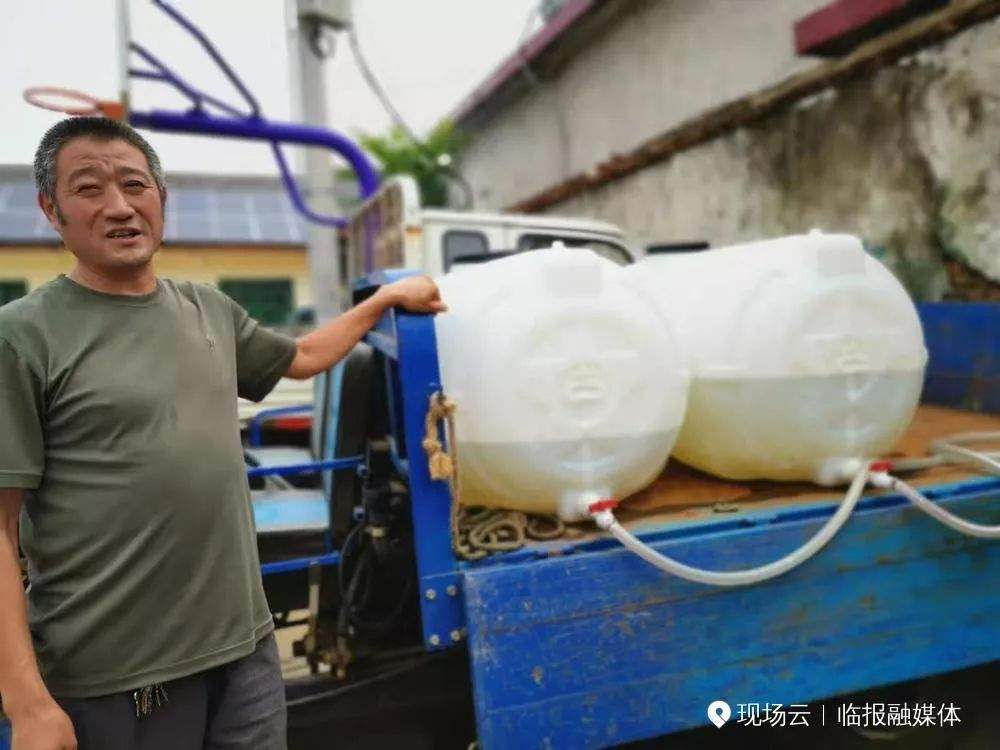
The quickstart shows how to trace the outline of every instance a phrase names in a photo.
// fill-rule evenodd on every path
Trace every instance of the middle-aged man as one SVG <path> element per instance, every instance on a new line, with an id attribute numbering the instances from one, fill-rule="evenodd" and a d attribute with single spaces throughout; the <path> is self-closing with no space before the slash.
<path id="1" fill-rule="evenodd" d="M 40 207 L 77 261 L 72 270 L 0 309 L 0 696 L 13 728 L 13 750 L 130 750 L 222 748 L 268 749 L 285 747 L 284 693 L 270 615 L 262 587 L 237 418 L 237 395 L 260 401 L 282 376 L 308 379 L 343 357 L 390 306 L 431 314 L 445 310 L 433 281 L 421 276 L 382 287 L 373 297 L 297 341 L 259 327 L 239 305 L 211 287 L 156 278 L 152 262 L 162 240 L 166 191 L 159 159 L 146 141 L 126 124 L 102 118 L 72 118 L 56 124 L 42 139 L 34 160 Z M 18 561 L 19 539 L 27 559 L 30 585 L 25 598 Z"/>

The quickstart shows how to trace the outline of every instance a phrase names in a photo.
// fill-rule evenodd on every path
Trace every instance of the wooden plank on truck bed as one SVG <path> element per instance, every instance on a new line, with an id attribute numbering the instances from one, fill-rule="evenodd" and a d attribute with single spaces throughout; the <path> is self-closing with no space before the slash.
<path id="1" fill-rule="evenodd" d="M 756 503 L 774 499 L 803 502 L 827 499 L 841 495 L 841 490 L 824 488 L 807 483 L 725 480 L 697 471 L 672 459 L 663 474 L 649 487 L 625 500 L 620 511 L 625 519 L 662 511 L 733 502 Z M 918 457 L 927 455 L 931 441 L 964 432 L 1000 431 L 1000 415 L 986 414 L 930 405 L 921 405 L 906 432 L 885 458 Z M 959 465 L 946 465 L 908 475 L 917 485 L 955 481 L 975 475 L 975 471 Z M 1000 441 L 992 449 L 1000 450 Z"/>

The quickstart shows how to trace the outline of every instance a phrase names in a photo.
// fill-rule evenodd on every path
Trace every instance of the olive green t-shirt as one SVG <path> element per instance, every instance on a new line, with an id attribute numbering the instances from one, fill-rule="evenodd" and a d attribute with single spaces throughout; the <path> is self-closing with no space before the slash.
<path id="1" fill-rule="evenodd" d="M 56 696 L 85 697 L 109 694 L 182 677 L 245 656 L 273 626 L 262 586 L 237 415 L 237 395 L 260 401 L 286 371 L 295 354 L 294 340 L 259 327 L 240 306 L 212 287 L 160 279 L 154 292 L 140 297 L 100 294 L 61 276 L 0 309 L 0 486 L 27 489 L 20 521 L 21 544 L 29 562 L 28 619 L 43 678 Z"/>

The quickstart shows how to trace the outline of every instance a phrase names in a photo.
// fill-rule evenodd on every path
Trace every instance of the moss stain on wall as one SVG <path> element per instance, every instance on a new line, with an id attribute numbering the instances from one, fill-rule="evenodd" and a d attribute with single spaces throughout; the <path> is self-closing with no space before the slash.
<path id="1" fill-rule="evenodd" d="M 634 234 L 638 243 L 703 238 L 720 245 L 818 229 L 855 233 L 888 265 L 917 300 L 1000 298 L 1000 21 L 995 20 L 970 29 L 938 47 L 923 51 L 871 75 L 815 95 L 759 122 L 693 148 L 634 175 L 558 205 L 552 213 L 590 215 L 617 222 Z"/>

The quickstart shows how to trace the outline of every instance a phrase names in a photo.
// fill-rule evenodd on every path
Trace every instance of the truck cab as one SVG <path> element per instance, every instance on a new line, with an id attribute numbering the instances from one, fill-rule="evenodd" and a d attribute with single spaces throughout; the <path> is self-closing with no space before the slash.
<path id="1" fill-rule="evenodd" d="M 404 268 L 418 270 L 433 276 L 449 272 L 457 264 L 482 261 L 494 254 L 523 252 L 550 246 L 558 240 L 571 247 L 585 247 L 620 264 L 632 263 L 636 258 L 627 245 L 623 230 L 613 224 L 591 219 L 556 217 L 546 215 L 469 212 L 422 208 L 416 183 L 411 177 L 394 177 L 384 183 L 380 190 L 361 206 L 346 229 L 343 277 L 351 281 L 371 272 L 392 268 Z"/>
<path id="2" fill-rule="evenodd" d="M 637 259 L 627 245 L 624 232 L 614 224 L 593 219 L 557 217 L 545 215 L 470 212 L 422 208 L 416 182 L 408 175 L 391 178 L 354 213 L 342 236 L 345 241 L 341 249 L 341 277 L 346 283 L 340 294 L 343 301 L 351 298 L 350 285 L 364 275 L 391 268 L 413 269 L 436 277 L 462 264 L 481 262 L 495 256 L 544 248 L 560 240 L 568 247 L 587 248 L 619 264 L 630 264 Z M 240 420 L 246 423 L 263 413 L 313 402 L 313 384 L 283 378 L 263 403 L 256 404 L 243 400 L 239 402 Z M 289 418 L 294 425 L 302 420 Z"/>

